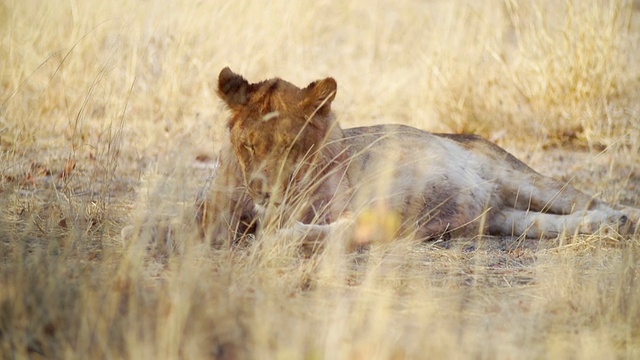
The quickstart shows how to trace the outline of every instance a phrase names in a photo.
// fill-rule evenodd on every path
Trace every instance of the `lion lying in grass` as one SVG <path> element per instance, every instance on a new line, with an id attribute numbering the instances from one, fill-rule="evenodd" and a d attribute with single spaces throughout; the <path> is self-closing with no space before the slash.
<path id="1" fill-rule="evenodd" d="M 351 226 L 355 243 L 368 242 L 384 233 L 394 237 L 410 236 L 419 239 L 438 238 L 446 234 L 469 235 L 482 233 L 534 237 L 549 237 L 561 234 L 591 234 L 604 229 L 622 232 L 633 231 L 633 225 L 640 217 L 640 209 L 616 207 L 585 194 L 566 184 L 541 175 L 498 146 L 476 135 L 436 134 L 401 125 L 386 125 L 341 129 L 330 110 L 338 86 L 332 77 L 316 81 L 301 89 L 279 78 L 252 84 L 226 67 L 219 75 L 218 94 L 232 112 L 228 124 L 229 140 L 220 153 L 218 170 L 212 185 L 211 195 L 202 208 L 200 216 L 205 234 L 217 241 L 232 242 L 243 236 L 265 230 L 290 231 L 322 238 L 338 224 Z"/>

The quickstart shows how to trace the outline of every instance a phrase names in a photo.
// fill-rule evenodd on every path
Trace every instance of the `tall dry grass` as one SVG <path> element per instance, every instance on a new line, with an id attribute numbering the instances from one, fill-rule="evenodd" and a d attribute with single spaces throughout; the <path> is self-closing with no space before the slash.
<path id="1" fill-rule="evenodd" d="M 434 131 L 478 132 L 506 147 L 540 169 L 608 199 L 638 206 L 640 134 L 640 32 L 637 4 L 624 1 L 385 1 L 218 1 L 2 1 L 0 11 L 0 358 L 468 358 L 635 358 L 640 356 L 640 244 L 637 236 L 626 239 L 598 236 L 541 241 L 484 238 L 451 240 L 446 246 L 397 242 L 373 245 L 366 253 L 342 254 L 337 238 L 324 252 L 305 257 L 285 239 L 267 238 L 238 251 L 202 246 L 195 231 L 182 221 L 211 172 L 210 166 L 224 134 L 225 112 L 215 95 L 215 80 L 220 69 L 227 64 L 253 81 L 279 75 L 301 86 L 325 75 L 337 78 L 339 89 L 334 108 L 343 126 L 396 122 Z"/>

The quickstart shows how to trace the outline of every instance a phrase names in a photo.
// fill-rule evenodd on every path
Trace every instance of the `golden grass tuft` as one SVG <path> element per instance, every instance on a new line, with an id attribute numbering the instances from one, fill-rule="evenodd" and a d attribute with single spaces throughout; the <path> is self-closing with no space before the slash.
<path id="1" fill-rule="evenodd" d="M 225 65 L 256 81 L 278 75 L 299 85 L 332 75 L 339 84 L 334 108 L 343 127 L 395 121 L 434 131 L 477 132 L 510 149 L 536 168 L 612 201 L 639 207 L 640 154 L 640 11 L 631 1 L 401 1 L 252 1 L 72 1 L 0 0 L 0 358 L 224 358 L 365 358 L 640 358 L 640 239 L 600 235 L 540 241 L 486 237 L 420 245 L 403 241 L 376 243 L 365 251 L 345 254 L 338 235 L 321 252 L 303 253 L 294 241 L 268 236 L 234 250 L 203 245 L 188 218 L 196 198 L 211 173 L 227 116 L 215 94 L 215 78 Z"/>

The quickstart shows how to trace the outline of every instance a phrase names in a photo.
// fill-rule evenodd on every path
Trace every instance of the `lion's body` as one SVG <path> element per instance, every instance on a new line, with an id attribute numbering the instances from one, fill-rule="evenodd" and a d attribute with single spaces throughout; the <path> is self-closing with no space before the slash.
<path id="1" fill-rule="evenodd" d="M 348 217 L 356 227 L 359 214 L 378 211 L 380 216 L 397 217 L 399 221 L 397 236 L 407 235 L 422 239 L 436 237 L 453 232 L 472 234 L 485 233 L 536 237 L 557 235 L 561 233 L 592 233 L 606 226 L 629 229 L 628 217 L 637 220 L 640 210 L 629 208 L 618 210 L 567 185 L 541 175 L 496 145 L 474 135 L 436 134 L 401 125 L 383 125 L 342 130 L 333 117 L 329 106 L 335 95 L 335 81 L 331 78 L 312 83 L 302 90 L 279 78 L 252 84 L 225 68 L 220 74 L 219 93 L 231 110 L 229 143 L 221 151 L 219 169 L 208 206 L 210 230 L 218 237 L 231 233 L 233 237 L 255 231 L 268 222 L 277 228 L 298 227 L 330 232 L 332 224 Z"/>
<path id="2" fill-rule="evenodd" d="M 399 215 L 406 230 L 416 229 L 418 237 L 428 237 L 437 236 L 451 230 L 462 228 L 467 223 L 466 232 L 477 232 L 478 220 L 485 210 L 493 206 L 496 200 L 491 196 L 495 191 L 495 184 L 483 172 L 479 159 L 457 142 L 406 126 L 393 125 L 348 129 L 344 130 L 350 161 L 347 173 L 352 184 L 361 184 L 354 188 L 352 207 L 356 213 L 362 209 L 379 207 L 381 202 L 383 208 Z"/>

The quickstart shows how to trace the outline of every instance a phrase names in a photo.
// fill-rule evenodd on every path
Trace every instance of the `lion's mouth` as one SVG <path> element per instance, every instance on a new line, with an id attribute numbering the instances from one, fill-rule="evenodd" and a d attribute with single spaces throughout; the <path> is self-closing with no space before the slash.
<path id="1" fill-rule="evenodd" d="M 281 202 L 275 201 L 272 200 L 267 197 L 267 198 L 258 199 L 254 199 L 254 202 L 255 206 L 265 209 L 269 207 L 279 207 L 283 204 Z"/>
<path id="2" fill-rule="evenodd" d="M 266 214 L 269 209 L 275 209 L 279 208 L 283 204 L 279 202 L 273 202 L 265 201 L 263 202 L 254 202 L 254 209 L 256 213 L 262 216 Z"/>
<path id="3" fill-rule="evenodd" d="M 266 207 L 263 206 L 259 204 L 255 203 L 254 205 L 254 209 L 257 214 L 261 216 L 263 216 L 266 212 Z"/>

